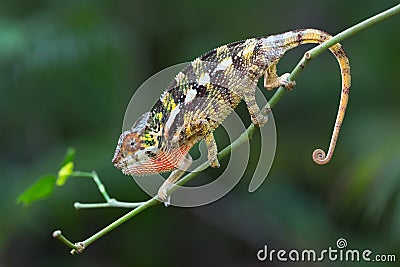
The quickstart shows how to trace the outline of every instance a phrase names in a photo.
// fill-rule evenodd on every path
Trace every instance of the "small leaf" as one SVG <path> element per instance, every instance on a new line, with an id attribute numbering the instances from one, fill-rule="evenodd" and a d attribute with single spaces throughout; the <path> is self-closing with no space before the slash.
<path id="1" fill-rule="evenodd" d="M 69 147 L 66 152 L 63 160 L 61 166 L 62 167 L 69 163 L 73 161 L 75 157 L 75 152 L 76 152 L 74 148 L 73 147 Z"/>
<path id="2" fill-rule="evenodd" d="M 67 180 L 71 175 L 73 171 L 74 163 L 71 161 L 70 161 L 61 168 L 58 172 L 58 177 L 56 181 L 56 185 L 59 186 L 60 186 L 64 185 Z"/>
<path id="3" fill-rule="evenodd" d="M 17 201 L 18 204 L 21 203 L 24 205 L 28 205 L 34 202 L 48 197 L 48 196 L 52 194 L 55 185 L 56 177 L 55 175 L 51 174 L 52 175 L 47 175 L 40 178 L 33 184 L 29 187 L 21 194 L 18 196 Z"/>

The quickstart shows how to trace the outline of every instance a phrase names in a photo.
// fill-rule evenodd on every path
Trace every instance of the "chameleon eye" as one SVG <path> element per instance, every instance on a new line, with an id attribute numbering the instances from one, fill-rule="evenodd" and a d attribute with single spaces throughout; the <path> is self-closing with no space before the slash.
<path id="1" fill-rule="evenodd" d="M 133 141 L 131 141 L 130 144 L 131 147 L 135 146 L 135 142 Z"/>

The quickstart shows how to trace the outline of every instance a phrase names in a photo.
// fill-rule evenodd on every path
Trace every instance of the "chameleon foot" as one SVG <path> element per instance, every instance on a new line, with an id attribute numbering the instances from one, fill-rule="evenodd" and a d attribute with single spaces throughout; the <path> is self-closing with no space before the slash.
<path id="1" fill-rule="evenodd" d="M 168 191 L 182 176 L 189 167 L 192 161 L 190 154 L 186 154 L 186 160 L 184 160 L 181 164 L 180 168 L 177 169 L 172 172 L 168 178 L 161 186 L 158 191 L 157 198 L 167 206 L 170 204 L 170 196 L 168 195 Z"/>
<path id="2" fill-rule="evenodd" d="M 290 74 L 286 73 L 278 77 L 277 73 L 276 72 L 276 65 L 272 65 L 267 70 L 264 77 L 264 86 L 267 90 L 271 90 L 275 88 L 277 88 L 281 86 L 285 87 L 288 90 L 292 90 L 296 84 L 295 81 L 290 81 L 289 78 Z"/>
<path id="3" fill-rule="evenodd" d="M 268 117 L 264 116 L 261 112 L 257 114 L 258 116 L 251 117 L 252 121 L 253 124 L 257 127 L 263 127 L 268 121 Z"/>
<path id="4" fill-rule="evenodd" d="M 278 77 L 279 85 L 284 87 L 289 91 L 293 89 L 296 84 L 296 82 L 294 81 L 290 81 L 289 79 L 290 73 L 286 73 Z"/>
<path id="5" fill-rule="evenodd" d="M 167 208 L 170 204 L 171 197 L 167 192 L 169 188 L 169 186 L 163 186 L 165 185 L 161 186 L 159 190 L 158 189 L 157 199 L 164 203 L 164 204 Z"/>
<path id="6" fill-rule="evenodd" d="M 220 163 L 219 163 L 218 159 L 214 159 L 216 160 L 209 161 L 210 166 L 213 168 L 219 168 L 220 167 Z"/>

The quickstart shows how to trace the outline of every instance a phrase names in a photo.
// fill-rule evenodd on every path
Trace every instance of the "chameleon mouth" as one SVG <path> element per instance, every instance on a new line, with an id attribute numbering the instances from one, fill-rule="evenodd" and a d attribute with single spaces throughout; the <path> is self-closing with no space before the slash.
<path id="1" fill-rule="evenodd" d="M 138 161 L 136 160 L 129 161 L 128 159 L 124 158 L 115 161 L 114 166 L 122 171 L 125 175 L 148 175 L 160 173 L 167 172 L 177 169 L 181 164 L 189 150 L 190 150 L 190 146 L 184 146 L 179 148 L 172 151 L 166 151 L 168 152 L 161 151 L 154 156 L 153 157 L 149 157 L 145 160 Z"/>
<path id="2" fill-rule="evenodd" d="M 121 157 L 119 155 L 115 155 L 112 160 L 113 161 L 111 161 L 116 168 L 121 169 L 122 165 L 121 167 Z"/>
<path id="3" fill-rule="evenodd" d="M 112 161 L 113 164 L 116 168 L 121 170 L 123 174 L 128 175 L 132 174 L 130 173 L 129 172 L 129 168 L 127 163 L 125 163 L 127 162 L 123 160 L 119 160 L 117 161 Z"/>
<path id="4" fill-rule="evenodd" d="M 122 164 L 124 163 L 120 161 L 115 163 L 114 164 L 114 165 L 117 169 L 121 169 L 122 170 L 126 168 L 126 164 Z"/>

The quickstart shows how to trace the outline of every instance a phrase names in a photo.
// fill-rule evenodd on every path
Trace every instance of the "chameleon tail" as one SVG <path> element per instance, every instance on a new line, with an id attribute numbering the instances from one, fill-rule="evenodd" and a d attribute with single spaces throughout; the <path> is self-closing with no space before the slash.
<path id="1" fill-rule="evenodd" d="M 351 78 L 349 61 L 342 46 L 338 43 L 328 49 L 333 53 L 339 64 L 341 72 L 342 88 L 339 107 L 328 151 L 327 153 L 321 149 L 315 149 L 312 156 L 315 163 L 322 165 L 328 163 L 332 157 L 336 144 L 345 113 L 348 101 L 351 82 Z M 302 44 L 311 43 L 322 43 L 333 36 L 320 30 L 312 29 L 305 29 L 303 30 L 298 30 L 285 33 L 293 36 L 287 38 L 284 47 L 293 48 Z"/>

